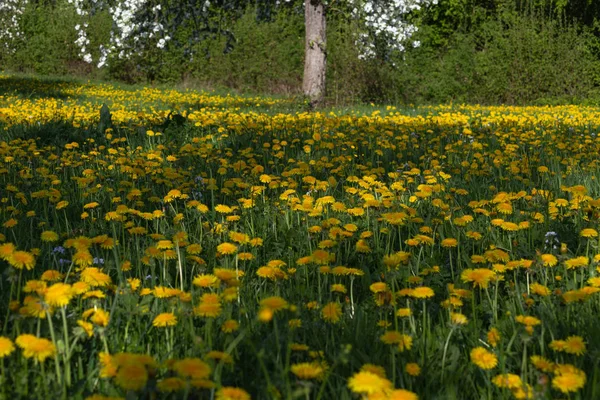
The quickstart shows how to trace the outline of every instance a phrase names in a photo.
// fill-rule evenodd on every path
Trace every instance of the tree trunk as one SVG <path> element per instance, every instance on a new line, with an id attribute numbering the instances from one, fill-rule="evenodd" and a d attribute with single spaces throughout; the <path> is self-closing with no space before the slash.
<path id="1" fill-rule="evenodd" d="M 303 82 L 303 93 L 309 98 L 311 106 L 313 107 L 323 102 L 325 94 L 326 49 L 326 24 L 324 6 L 321 0 L 305 0 L 305 58 Z"/>

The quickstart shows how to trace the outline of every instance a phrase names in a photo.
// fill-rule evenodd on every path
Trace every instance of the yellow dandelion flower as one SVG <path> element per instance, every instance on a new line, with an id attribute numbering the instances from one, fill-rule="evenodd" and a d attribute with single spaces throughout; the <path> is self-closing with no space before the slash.
<path id="1" fill-rule="evenodd" d="M 487 336 L 487 340 L 489 344 L 493 347 L 496 347 L 501 338 L 500 332 L 497 328 L 493 327 L 488 331 Z"/>
<path id="2" fill-rule="evenodd" d="M 59 238 L 58 234 L 52 231 L 43 231 L 41 235 L 41 240 L 45 242 L 55 242 L 59 240 Z"/>
<path id="3" fill-rule="evenodd" d="M 558 264 L 558 260 L 554 255 L 550 254 L 542 254 L 540 257 L 542 261 L 542 265 L 548 267 L 552 267 Z"/>
<path id="4" fill-rule="evenodd" d="M 414 376 L 419 376 L 421 372 L 421 370 L 420 366 L 416 363 L 407 363 L 405 367 L 405 370 L 409 375 Z"/>
<path id="5" fill-rule="evenodd" d="M 194 278 L 192 283 L 196 286 L 206 288 L 214 288 L 219 286 L 220 284 L 220 280 L 215 275 L 209 274 L 201 274 L 203 275 L 198 275 Z"/>
<path id="6" fill-rule="evenodd" d="M 228 255 L 236 253 L 238 248 L 237 246 L 231 243 L 225 242 L 226 243 L 222 243 L 217 246 L 217 252 L 222 255 Z"/>
<path id="7" fill-rule="evenodd" d="M 565 261 L 565 265 L 567 269 L 573 269 L 575 268 L 587 266 L 589 263 L 589 258 L 585 256 L 582 256 L 573 258 L 570 259 Z"/>
<path id="8" fill-rule="evenodd" d="M 180 376 L 184 378 L 199 379 L 206 379 L 209 377 L 211 370 L 210 366 L 205 362 L 197 358 L 187 358 L 176 361 L 171 368 Z"/>
<path id="9" fill-rule="evenodd" d="M 522 385 L 522 381 L 519 375 L 514 374 L 510 373 L 506 373 L 504 374 L 497 375 L 492 379 L 492 383 L 498 387 L 503 388 L 514 389 L 519 389 Z"/>
<path id="10" fill-rule="evenodd" d="M 14 251 L 6 257 L 6 259 L 10 265 L 17 269 L 24 269 L 30 270 L 34 268 L 36 262 L 34 257 L 31 253 L 24 251 Z"/>
<path id="11" fill-rule="evenodd" d="M 182 390 L 186 387 L 186 382 L 180 378 L 176 377 L 168 377 L 170 378 L 165 378 L 157 382 L 157 388 L 160 392 L 167 393 L 174 392 Z"/>
<path id="12" fill-rule="evenodd" d="M 384 392 L 390 390 L 392 386 L 391 382 L 385 378 L 371 372 L 362 371 L 354 374 L 348 381 L 348 386 L 353 393 L 368 395 Z"/>
<path id="13" fill-rule="evenodd" d="M 51 282 L 60 280 L 63 278 L 63 274 L 56 270 L 47 270 L 41 275 L 40 279 L 43 281 Z"/>
<path id="14" fill-rule="evenodd" d="M 1 245 L 0 246 L 0 259 L 8 260 L 8 257 L 13 254 L 16 250 L 15 244 L 11 243 L 5 243 Z"/>
<path id="15" fill-rule="evenodd" d="M 586 377 L 584 373 L 569 372 L 565 372 L 554 377 L 552 381 L 552 387 L 566 394 L 570 392 L 575 392 L 584 387 L 586 381 Z"/>
<path id="16" fill-rule="evenodd" d="M 581 237 L 589 238 L 598 237 L 598 231 L 597 231 L 594 229 L 590 228 L 586 228 L 581 231 L 580 234 Z"/>
<path id="17" fill-rule="evenodd" d="M 342 314 L 342 310 L 340 304 L 335 302 L 330 302 L 323 307 L 321 311 L 322 318 L 326 321 L 332 323 L 337 323 L 340 319 Z"/>
<path id="18" fill-rule="evenodd" d="M 494 353 L 490 352 L 483 347 L 477 347 L 472 349 L 470 353 L 471 362 L 478 366 L 480 368 L 486 370 L 492 369 L 496 367 L 498 363 L 498 359 Z"/>
<path id="19" fill-rule="evenodd" d="M 221 327 L 221 331 L 225 333 L 231 333 L 237 331 L 239 328 L 239 323 L 235 320 L 230 319 L 224 322 Z"/>
<path id="20" fill-rule="evenodd" d="M 496 278 L 496 274 L 494 271 L 484 268 L 479 268 L 477 269 L 465 269 L 461 274 L 461 278 L 463 282 L 472 282 L 474 287 L 478 287 L 484 289 L 488 288 L 490 281 Z"/>
<path id="21" fill-rule="evenodd" d="M 260 303 L 261 307 L 270 309 L 274 312 L 282 310 L 288 308 L 288 303 L 282 298 L 277 296 L 273 296 L 264 299 L 260 301 Z"/>
<path id="22" fill-rule="evenodd" d="M 563 351 L 567 353 L 572 354 L 579 356 L 583 355 L 586 351 L 586 345 L 582 337 L 578 336 L 569 336 L 564 342 Z"/>
<path id="23" fill-rule="evenodd" d="M 361 372 L 370 372 L 379 376 L 383 378 L 386 378 L 386 372 L 384 367 L 378 365 L 370 364 L 364 364 L 360 369 Z"/>
<path id="24" fill-rule="evenodd" d="M 530 357 L 530 360 L 535 367 L 536 368 L 541 371 L 549 373 L 553 372 L 555 368 L 555 364 L 542 356 L 534 355 Z"/>
<path id="25" fill-rule="evenodd" d="M 317 379 L 321 378 L 324 372 L 324 368 L 320 365 L 314 362 L 306 362 L 304 363 L 293 364 L 290 368 L 291 372 L 295 375 L 300 379 L 305 380 Z"/>
<path id="26" fill-rule="evenodd" d="M 386 331 L 380 338 L 380 340 L 384 343 L 389 345 L 393 344 L 397 344 L 403 341 L 403 334 L 397 331 Z"/>
<path id="27" fill-rule="evenodd" d="M 202 302 L 196 306 L 193 311 L 196 316 L 208 318 L 215 318 L 220 315 L 222 311 L 222 307 L 220 303 L 212 303 Z"/>
<path id="28" fill-rule="evenodd" d="M 450 318 L 451 318 L 451 322 L 455 325 L 464 325 L 468 323 L 468 319 L 467 318 L 464 314 L 458 313 L 451 313 Z"/>
<path id="29" fill-rule="evenodd" d="M 138 391 L 144 388 L 148 380 L 148 372 L 145 366 L 131 363 L 131 364 L 128 363 L 119 367 L 117 374 L 115 378 L 115 383 L 125 390 L 129 390 Z"/>
<path id="30" fill-rule="evenodd" d="M 56 348 L 52 342 L 44 338 L 39 338 L 30 334 L 22 334 L 16 338 L 15 342 L 23 351 L 23 356 L 26 358 L 34 358 L 43 363 L 47 358 L 56 356 Z"/>
<path id="31" fill-rule="evenodd" d="M 216 400 L 250 400 L 251 398 L 249 394 L 244 390 L 240 388 L 232 387 L 223 387 L 216 392 Z"/>
<path id="32" fill-rule="evenodd" d="M 160 314 L 154 318 L 153 322 L 153 326 L 158 327 L 162 327 L 175 326 L 177 323 L 177 317 L 172 313 L 162 313 Z"/>
<path id="33" fill-rule="evenodd" d="M 457 247 L 458 243 L 458 242 L 456 239 L 452 238 L 445 238 L 447 239 L 443 239 L 441 243 L 441 246 L 447 248 Z"/>
<path id="34" fill-rule="evenodd" d="M 421 286 L 421 287 L 414 288 L 411 293 L 410 296 L 418 299 L 424 299 L 433 297 L 436 293 L 430 288 L 425 286 Z"/>
<path id="35" fill-rule="evenodd" d="M 80 273 L 80 277 L 81 281 L 87 283 L 91 287 L 105 287 L 111 284 L 112 280 L 108 275 L 102 272 L 99 268 L 93 267 L 87 267 Z"/>
<path id="36" fill-rule="evenodd" d="M 403 334 L 402 335 L 399 342 L 398 343 L 398 347 L 397 347 L 399 352 L 403 352 L 411 349 L 413 344 L 413 340 L 411 336 Z"/>
<path id="37" fill-rule="evenodd" d="M 74 295 L 74 293 L 71 285 L 63 283 L 57 283 L 49 287 L 48 287 L 44 295 L 44 301 L 49 305 L 55 307 L 62 307 L 67 305 L 70 301 Z"/>
<path id="38" fill-rule="evenodd" d="M 15 347 L 13 343 L 9 338 L 2 336 L 0 336 L 0 359 L 9 356 L 15 349 Z"/>
<path id="39" fill-rule="evenodd" d="M 379 293 L 388 291 L 388 285 L 384 282 L 377 282 L 372 284 L 371 283 L 370 288 L 371 292 L 375 293 Z"/>

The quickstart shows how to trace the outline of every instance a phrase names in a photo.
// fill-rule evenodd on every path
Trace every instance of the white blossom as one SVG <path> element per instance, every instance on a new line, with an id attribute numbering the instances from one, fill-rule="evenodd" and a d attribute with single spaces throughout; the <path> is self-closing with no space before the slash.
<path id="1" fill-rule="evenodd" d="M 98 54 L 96 65 L 99 69 L 107 65 L 112 54 L 121 59 L 129 58 L 135 54 L 141 54 L 142 50 L 153 44 L 163 50 L 173 34 L 159 22 L 162 11 L 161 3 L 150 7 L 150 0 L 66 0 L 74 9 L 78 18 L 74 26 L 77 36 L 75 43 L 79 50 L 79 55 L 85 62 L 93 63 L 93 54 Z M 353 18 L 360 23 L 361 30 L 355 39 L 360 50 L 359 57 L 364 60 L 376 56 L 382 47 L 387 51 L 404 51 L 407 45 L 417 47 L 421 44 L 417 41 L 410 42 L 410 39 L 417 30 L 416 26 L 406 21 L 407 14 L 430 4 L 437 4 L 437 0 L 347 0 Z M 19 28 L 20 18 L 26 5 L 29 0 L 0 0 L 0 43 L 10 47 L 14 41 L 22 36 Z M 102 45 L 96 50 L 90 49 L 91 45 L 87 32 L 91 15 L 101 9 L 107 10 L 113 21 L 109 42 Z M 211 6 L 210 0 L 204 0 L 200 13 L 208 13 Z M 326 5 L 333 0 L 324 0 Z"/>

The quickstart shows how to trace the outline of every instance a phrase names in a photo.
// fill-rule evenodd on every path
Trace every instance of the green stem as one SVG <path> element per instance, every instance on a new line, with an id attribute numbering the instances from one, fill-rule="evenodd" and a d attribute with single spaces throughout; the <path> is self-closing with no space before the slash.
<path id="1" fill-rule="evenodd" d="M 54 330 L 51 316 L 48 310 L 46 310 L 46 316 L 49 324 L 50 334 L 51 334 L 51 338 L 56 349 L 58 350 L 58 348 L 55 334 Z M 62 381 L 62 375 L 59 361 L 58 357 L 55 357 L 55 365 L 57 377 L 58 382 L 61 383 Z"/>
<path id="2" fill-rule="evenodd" d="M 70 364 L 68 361 L 68 356 L 70 352 L 69 348 L 68 327 L 66 315 L 65 307 L 61 307 L 61 312 L 63 323 L 64 348 L 63 356 L 65 367 L 65 378 L 67 386 L 70 386 L 71 382 L 70 371 Z"/>
<path id="3" fill-rule="evenodd" d="M 441 367 L 442 371 L 441 372 L 441 380 L 443 383 L 445 368 L 445 362 L 450 339 L 453 333 L 455 328 L 453 327 L 452 327 L 448 335 L 444 346 L 442 362 Z"/>

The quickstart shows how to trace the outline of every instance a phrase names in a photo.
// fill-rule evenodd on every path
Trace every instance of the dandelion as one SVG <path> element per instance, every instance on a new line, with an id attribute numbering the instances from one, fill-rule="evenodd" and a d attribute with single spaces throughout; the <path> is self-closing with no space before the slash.
<path id="1" fill-rule="evenodd" d="M 423 287 L 418 287 L 412 290 L 410 296 L 419 299 L 425 299 L 433 297 L 436 293 L 432 289 L 428 287 L 422 286 Z"/>
<path id="2" fill-rule="evenodd" d="M 532 293 L 545 297 L 550 295 L 551 293 L 550 289 L 538 283 L 533 283 L 530 285 L 530 289 Z"/>
<path id="3" fill-rule="evenodd" d="M 552 267 L 558 264 L 558 260 L 554 255 L 550 254 L 543 254 L 540 256 L 542 261 L 542 265 L 548 267 Z"/>
<path id="4" fill-rule="evenodd" d="M 380 340 L 384 343 L 389 345 L 392 344 L 396 344 L 400 343 L 403 339 L 403 334 L 397 331 L 388 331 L 380 337 Z"/>
<path id="5" fill-rule="evenodd" d="M 563 346 L 563 351 L 567 353 L 572 354 L 579 356 L 583 355 L 586 351 L 586 345 L 582 337 L 578 336 L 569 336 L 564 342 Z"/>
<path id="6" fill-rule="evenodd" d="M 343 294 L 347 293 L 347 291 L 346 287 L 342 284 L 332 284 L 331 287 L 331 292 Z"/>
<path id="7" fill-rule="evenodd" d="M 0 336 L 0 359 L 4 358 L 10 355 L 15 349 L 13 342 L 8 338 L 3 336 Z"/>
<path id="8" fill-rule="evenodd" d="M 236 250 L 239 248 L 235 245 L 231 243 L 225 242 L 226 243 L 222 243 L 217 246 L 217 252 L 222 255 L 228 255 L 233 254 L 238 251 Z"/>
<path id="9" fill-rule="evenodd" d="M 396 312 L 396 316 L 399 317 L 403 318 L 410 317 L 412 314 L 412 312 L 410 308 L 399 308 Z"/>
<path id="10" fill-rule="evenodd" d="M 10 219 L 3 223 L 3 225 L 4 227 L 9 229 L 12 228 L 18 224 L 18 222 L 16 219 L 12 218 L 10 218 Z"/>
<path id="11" fill-rule="evenodd" d="M 541 320 L 535 317 L 531 316 L 519 315 L 514 319 L 518 322 L 526 326 L 536 326 L 541 324 Z"/>
<path id="12" fill-rule="evenodd" d="M 514 389 L 519 389 L 522 385 L 522 381 L 519 375 L 514 374 L 510 373 L 506 373 L 504 374 L 497 375 L 492 379 L 492 383 L 498 387 L 503 388 Z"/>
<path id="13" fill-rule="evenodd" d="M 411 349 L 413 344 L 413 340 L 411 336 L 403 334 L 402 334 L 399 341 L 398 340 L 398 345 L 397 347 L 399 352 L 403 352 Z"/>
<path id="14" fill-rule="evenodd" d="M 381 366 L 372 364 L 364 364 L 360 369 L 361 372 L 370 372 L 379 376 L 383 378 L 386 378 L 386 373 L 385 369 Z"/>
<path id="15" fill-rule="evenodd" d="M 451 313 L 450 317 L 451 319 L 452 324 L 457 325 L 464 325 L 468 323 L 468 319 L 467 318 L 464 314 L 458 313 Z"/>
<path id="16" fill-rule="evenodd" d="M 41 240 L 44 242 L 55 242 L 59 240 L 59 238 L 58 234 L 53 231 L 43 231 L 41 235 Z"/>
<path id="17" fill-rule="evenodd" d="M 261 299 L 260 305 L 264 308 L 266 308 L 274 312 L 275 312 L 288 308 L 288 303 L 283 298 L 276 296 L 272 296 L 274 297 L 269 297 L 262 300 Z"/>
<path id="18" fill-rule="evenodd" d="M 356 373 L 349 379 L 348 386 L 353 393 L 369 395 L 380 393 L 391 389 L 392 385 L 390 381 L 374 373 L 365 371 Z"/>
<path id="19" fill-rule="evenodd" d="M 74 293 L 71 285 L 62 283 L 56 283 L 48 288 L 45 292 L 44 297 L 44 301 L 49 305 L 55 307 L 62 307 L 67 305 L 70 301 L 74 295 Z"/>
<path id="20" fill-rule="evenodd" d="M 495 368 L 498 363 L 498 360 L 495 354 L 486 350 L 485 348 L 481 347 L 477 347 L 472 349 L 470 353 L 471 362 L 478 366 L 478 367 L 482 369 L 487 370 Z"/>
<path id="21" fill-rule="evenodd" d="M 91 321 L 95 324 L 102 327 L 106 327 L 108 325 L 110 318 L 109 313 L 103 309 L 97 308 L 96 310 L 92 309 L 93 312 L 91 317 L 90 318 Z"/>
<path id="22" fill-rule="evenodd" d="M 166 378 L 161 380 L 157 383 L 157 387 L 160 392 L 166 393 L 179 391 L 184 389 L 186 385 L 185 381 L 179 378 L 175 377 Z"/>
<path id="23" fill-rule="evenodd" d="M 209 318 L 215 318 L 220 315 L 222 311 L 222 307 L 220 303 L 202 302 L 196 306 L 193 310 L 194 314 L 197 316 Z"/>
<path id="24" fill-rule="evenodd" d="M 456 239 L 452 238 L 447 238 L 442 240 L 441 245 L 442 247 L 449 248 L 455 247 L 458 245 L 458 241 Z"/>
<path id="25" fill-rule="evenodd" d="M 573 269 L 575 268 L 587 266 L 589 264 L 589 260 L 588 257 L 584 256 L 580 256 L 580 257 L 573 258 L 565 261 L 565 265 L 567 269 Z"/>
<path id="26" fill-rule="evenodd" d="M 487 336 L 487 340 L 489 344 L 493 347 L 496 347 L 501 338 L 500 333 L 497 328 L 493 327 L 488 331 Z"/>
<path id="27" fill-rule="evenodd" d="M 177 317 L 172 313 L 162 313 L 155 317 L 152 324 L 156 327 L 162 327 L 175 326 L 177 323 Z"/>
<path id="28" fill-rule="evenodd" d="M 410 375 L 415 377 L 420 375 L 421 371 L 421 370 L 420 366 L 416 363 L 407 363 L 405 367 L 406 372 Z"/>
<path id="29" fill-rule="evenodd" d="M 323 375 L 324 371 L 323 367 L 316 363 L 301 363 L 297 364 L 293 364 L 290 368 L 291 372 L 295 375 L 300 379 L 304 380 L 319 379 Z"/>
<path id="30" fill-rule="evenodd" d="M 194 278 L 192 283 L 196 286 L 204 288 L 214 288 L 219 286 L 220 285 L 220 281 L 215 275 L 209 274 L 202 274 L 204 275 L 199 275 Z"/>
<path id="31" fill-rule="evenodd" d="M 209 365 L 205 362 L 197 358 L 185 358 L 177 361 L 173 364 L 172 369 L 180 376 L 184 378 L 199 379 L 207 379 L 211 373 L 211 369 Z"/>
<path id="32" fill-rule="evenodd" d="M 578 372 L 574 372 L 566 371 L 555 376 L 552 381 L 552 387 L 566 394 L 570 392 L 575 392 L 582 388 L 585 384 L 586 380 L 586 376 L 582 371 Z"/>
<path id="33" fill-rule="evenodd" d="M 45 281 L 51 282 L 60 280 L 63 278 L 63 274 L 56 270 L 47 270 L 41 275 L 40 280 Z"/>
<path id="34" fill-rule="evenodd" d="M 30 270 L 34 268 L 35 264 L 35 260 L 34 255 L 30 253 L 25 251 L 14 251 L 5 258 L 9 264 L 15 268 L 20 270 L 24 269 Z"/>
<path id="35" fill-rule="evenodd" d="M 8 257 L 13 254 L 16 250 L 16 248 L 14 244 L 10 243 L 5 243 L 1 245 L 0 246 L 0 259 L 8 260 Z"/>
<path id="36" fill-rule="evenodd" d="M 118 368 L 117 374 L 115 378 L 115 382 L 124 390 L 129 390 L 138 391 L 145 387 L 148 380 L 148 372 L 145 367 L 145 366 L 137 364 L 126 364 Z"/>
<path id="37" fill-rule="evenodd" d="M 541 371 L 549 373 L 554 371 L 555 366 L 554 363 L 541 356 L 535 355 L 534 355 L 530 357 L 530 360 L 535 367 L 536 368 Z"/>
<path id="38" fill-rule="evenodd" d="M 461 278 L 463 282 L 472 282 L 474 287 L 478 287 L 483 289 L 487 289 L 491 280 L 492 280 L 496 277 L 496 273 L 491 270 L 483 268 L 476 269 L 465 269 L 461 274 Z"/>
<path id="39" fill-rule="evenodd" d="M 41 338 L 28 334 L 22 334 L 16 338 L 15 342 L 23 351 L 23 356 L 26 358 L 34 358 L 40 362 L 44 362 L 47 358 L 52 357 L 56 354 L 56 349 L 53 343 L 47 339 Z"/>
<path id="40" fill-rule="evenodd" d="M 332 323 L 336 323 L 340 320 L 342 313 L 341 307 L 339 303 L 334 302 L 330 302 L 323 307 L 321 313 L 323 319 L 328 322 Z"/>
<path id="41" fill-rule="evenodd" d="M 325 250 L 317 249 L 312 253 L 311 258 L 313 262 L 320 265 L 324 265 L 329 263 L 331 258 L 331 254 Z"/>
<path id="42" fill-rule="evenodd" d="M 78 251 L 73 255 L 72 260 L 75 264 L 81 267 L 93 266 L 93 257 L 90 252 L 86 250 L 81 250 L 83 251 Z"/>
<path id="43" fill-rule="evenodd" d="M 77 324 L 88 336 L 88 337 L 92 337 L 93 335 L 93 324 L 90 323 L 86 321 L 80 320 L 79 321 L 78 319 Z"/>
<path id="44" fill-rule="evenodd" d="M 228 214 L 233 212 L 232 208 L 226 205 L 218 204 L 220 205 L 215 206 L 215 211 L 222 214 Z"/>
<path id="45" fill-rule="evenodd" d="M 377 282 L 370 285 L 370 291 L 374 293 L 380 293 L 388 291 L 389 289 L 388 285 L 384 282 Z"/>
<path id="46" fill-rule="evenodd" d="M 216 400 L 250 400 L 251 398 L 249 394 L 244 390 L 239 388 L 233 387 L 223 387 L 216 392 Z"/>
<path id="47" fill-rule="evenodd" d="M 87 283 L 91 287 L 105 287 L 111 284 L 111 277 L 104 273 L 99 269 L 95 267 L 88 267 L 83 270 L 80 275 L 81 281 Z"/>
<path id="48" fill-rule="evenodd" d="M 582 237 L 589 238 L 598 237 L 598 233 L 595 229 L 589 228 L 587 228 L 580 231 L 580 236 Z"/>

